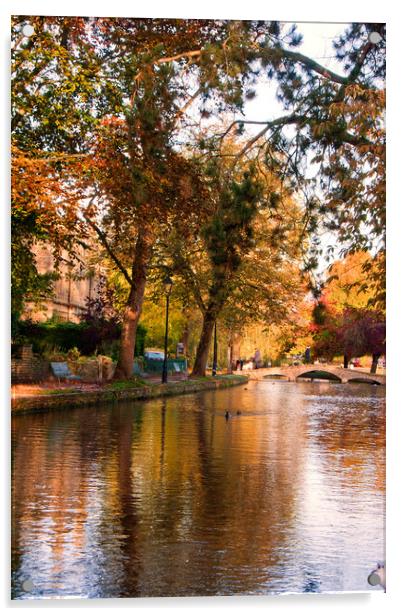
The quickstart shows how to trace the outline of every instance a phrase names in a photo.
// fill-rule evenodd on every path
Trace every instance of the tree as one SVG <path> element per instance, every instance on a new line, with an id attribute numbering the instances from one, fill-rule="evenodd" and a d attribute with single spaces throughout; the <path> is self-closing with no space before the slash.
<path id="1" fill-rule="evenodd" d="M 204 376 L 213 329 L 216 319 L 226 302 L 232 288 L 236 274 L 241 264 L 242 255 L 247 253 L 252 245 L 252 224 L 256 214 L 259 201 L 261 197 L 261 187 L 254 178 L 251 171 L 244 173 L 243 179 L 239 182 L 233 179 L 226 188 L 222 188 L 218 198 L 218 204 L 215 214 L 203 230 L 207 253 L 211 266 L 211 279 L 206 302 L 203 306 L 203 325 L 193 369 L 193 375 Z"/>
<path id="2" fill-rule="evenodd" d="M 77 163 L 77 173 L 84 177 L 82 198 L 90 198 L 90 204 L 84 209 L 84 219 L 96 233 L 111 258 L 130 285 L 122 328 L 121 348 L 115 377 L 127 377 L 131 374 L 136 327 L 141 313 L 148 268 L 152 255 L 152 248 L 158 237 L 158 226 L 172 216 L 176 218 L 194 217 L 194 193 L 198 193 L 197 210 L 202 208 L 202 187 L 188 161 L 174 148 L 176 134 L 184 128 L 180 123 L 186 109 L 198 95 L 207 100 L 213 90 L 220 105 L 241 107 L 239 75 L 248 62 L 247 57 L 236 62 L 231 56 L 232 43 L 238 47 L 249 29 L 248 25 L 195 21 L 189 30 L 175 20 L 101 20 L 99 44 L 101 48 L 108 46 L 107 63 L 121 87 L 122 114 L 103 119 L 102 128 L 88 157 Z M 217 73 L 214 51 L 225 42 L 225 55 L 221 60 L 230 71 Z M 199 86 L 194 95 L 182 84 L 183 74 L 190 80 L 198 80 Z M 122 58 L 121 51 L 127 44 L 131 52 Z M 229 30 L 234 42 L 221 38 Z M 150 50 L 148 37 L 157 44 Z M 116 55 L 110 51 L 110 44 L 116 47 Z M 127 253 L 128 263 L 121 258 L 122 253 Z M 125 233 L 123 240 L 115 233 L 117 228 L 119 234 Z M 184 199 L 176 192 L 179 185 Z M 138 33 L 143 45 L 137 42 Z M 214 44 L 209 43 L 213 36 Z"/>
<path id="3" fill-rule="evenodd" d="M 182 174 L 190 187 L 197 172 L 190 172 L 180 144 L 194 123 L 194 102 L 199 100 L 201 117 L 243 109 L 244 100 L 255 95 L 253 88 L 262 72 L 279 83 L 279 96 L 288 113 L 266 123 L 262 131 L 234 155 L 237 161 L 267 138 L 265 152 L 269 168 L 276 164 L 278 173 L 292 173 L 303 184 L 303 156 L 312 151 L 323 170 L 338 167 L 336 179 L 323 184 L 326 204 L 336 196 L 332 189 L 337 182 L 342 189 L 353 188 L 345 209 L 334 201 L 333 219 L 343 224 L 345 212 L 355 211 L 357 220 L 377 232 L 382 219 L 383 130 L 381 112 L 383 101 L 382 88 L 385 27 L 377 24 L 382 37 L 378 45 L 364 39 L 372 26 L 353 25 L 336 45 L 346 73 L 337 74 L 294 50 L 300 41 L 296 29 L 273 22 L 249 21 L 155 20 L 114 18 L 32 18 L 36 32 L 27 42 L 20 31 L 26 17 L 16 17 L 13 26 L 14 55 L 13 60 L 13 136 L 18 146 L 27 152 L 35 148 L 32 158 L 46 156 L 63 168 L 77 161 L 77 171 L 87 180 L 77 193 L 77 198 L 94 197 L 90 205 L 84 204 L 84 215 L 90 230 L 95 231 L 110 257 L 130 284 L 117 374 L 127 376 L 131 374 L 136 327 L 141 309 L 150 258 L 164 223 L 163 215 L 154 229 L 149 220 L 163 202 L 165 211 L 180 213 L 179 201 L 172 197 L 172 188 Z M 344 239 L 360 240 L 368 236 L 348 218 Z M 308 203 L 309 231 L 314 232 L 314 218 L 323 213 L 311 199 Z M 106 169 L 106 160 L 98 166 L 108 140 L 112 174 Z M 290 125 L 297 128 L 290 142 L 280 130 Z M 366 196 L 372 212 L 364 221 Z M 174 174 L 175 162 L 181 161 L 181 173 Z M 219 146 L 230 127 L 215 142 Z M 242 120 L 234 122 L 238 129 L 246 123 Z M 109 221 L 112 225 L 112 239 L 109 232 Z M 220 233 L 217 225 L 211 232 Z M 126 263 L 119 257 L 127 255 Z"/>
<path id="4" fill-rule="evenodd" d="M 81 231 L 81 239 L 85 234 L 76 217 L 76 204 L 70 195 L 67 186 L 53 162 L 43 158 L 35 158 L 26 154 L 16 147 L 12 147 L 11 216 L 12 231 L 11 240 L 11 280 L 12 300 L 11 307 L 13 330 L 23 310 L 24 303 L 28 301 L 37 301 L 50 292 L 54 274 L 38 274 L 33 249 L 34 245 L 41 241 L 51 242 L 56 265 L 61 261 L 63 249 L 70 253 L 77 234 Z"/>
<path id="5" fill-rule="evenodd" d="M 172 150 L 172 129 L 184 111 L 181 107 L 184 97 L 184 106 L 193 100 L 180 81 L 193 59 L 202 61 L 205 75 L 211 61 L 208 54 L 202 59 L 202 47 L 212 35 L 219 40 L 226 27 L 214 22 L 193 21 L 189 29 L 187 23 L 179 20 L 142 20 L 67 18 L 31 18 L 34 32 L 29 40 L 23 35 L 24 16 L 13 19 L 13 141 L 30 154 L 34 165 L 39 155 L 56 161 L 60 167 L 77 161 L 76 170 L 88 176 L 88 156 L 93 159 L 93 140 L 100 119 L 111 113 L 114 127 L 115 150 L 108 144 L 113 161 L 120 145 L 132 164 L 114 165 L 114 171 L 123 171 L 123 183 L 115 176 L 115 187 L 110 185 L 111 175 L 105 172 L 91 181 L 104 189 L 100 196 L 115 199 L 120 190 L 120 198 L 136 195 L 132 205 L 137 217 L 134 222 L 131 211 L 124 232 L 135 223 L 124 243 L 134 254 L 134 263 L 128 276 L 126 267 L 116 258 L 115 263 L 132 282 L 123 325 L 121 351 L 117 374 L 131 375 L 136 328 L 141 308 L 147 266 L 155 236 L 149 221 L 161 205 L 165 206 L 169 198 L 163 190 L 163 179 L 168 175 L 169 159 L 174 170 L 181 157 Z M 94 210 L 94 206 L 85 209 L 84 216 L 91 230 L 95 230 L 110 255 L 117 256 L 108 243 L 105 232 L 91 216 Z M 121 191 L 127 189 L 127 171 L 130 175 L 129 193 L 122 195 Z M 169 182 L 170 189 L 179 178 L 177 171 Z M 113 219 L 121 218 L 122 206 Z M 87 196 L 76 190 L 76 198 Z M 153 198 L 153 211 L 150 205 L 150 194 Z"/>
<path id="6" fill-rule="evenodd" d="M 335 355 L 344 354 L 344 346 L 339 334 L 339 329 L 342 323 L 340 313 L 336 311 L 324 293 L 315 304 L 312 311 L 312 321 L 311 328 L 313 335 L 313 354 L 317 357 L 323 357 L 331 362 Z M 345 367 L 348 367 L 349 360 L 345 354 L 344 361 Z"/>
<path id="7" fill-rule="evenodd" d="M 14 16 L 12 20 L 11 105 L 12 172 L 11 217 L 11 250 L 12 308 L 13 322 L 19 318 L 25 301 L 36 301 L 52 291 L 52 282 L 57 272 L 63 250 L 73 259 L 74 243 L 85 239 L 85 232 L 81 221 L 77 216 L 77 203 L 71 198 L 65 164 L 74 159 L 85 147 L 87 134 L 96 121 L 95 102 L 96 92 L 101 85 L 97 81 L 98 66 L 89 47 L 79 43 L 85 30 L 87 20 L 82 18 L 38 17 Z M 56 272 L 54 275 L 39 275 L 36 268 L 35 246 L 38 241 L 46 242 L 53 251 Z M 33 26 L 33 34 L 26 37 L 22 26 L 27 23 Z"/>
<path id="8" fill-rule="evenodd" d="M 362 316 L 359 310 L 346 308 L 343 313 L 338 327 L 336 333 L 342 347 L 344 356 L 344 368 L 348 368 L 350 360 L 354 357 L 361 357 L 366 353 L 367 345 L 366 332 Z"/>
<path id="9" fill-rule="evenodd" d="M 137 132 L 130 132 L 125 122 L 113 118 L 107 122 L 94 147 L 93 157 L 77 164 L 77 181 L 84 195 L 91 197 L 88 205 L 84 207 L 83 214 L 87 223 L 97 234 L 111 262 L 123 275 L 128 285 L 128 292 L 123 316 L 119 358 L 116 370 L 116 378 L 126 378 L 131 374 L 134 354 L 136 328 L 141 314 L 146 282 L 155 244 L 164 224 L 174 224 L 194 216 L 194 211 L 200 210 L 199 204 L 204 192 L 196 167 L 173 150 L 155 127 L 155 140 L 150 139 L 150 130 L 140 139 Z M 162 99 L 158 108 L 163 109 Z"/>
<path id="10" fill-rule="evenodd" d="M 123 320 L 120 355 L 116 370 L 116 378 L 131 375 L 136 328 L 141 313 L 145 287 L 153 246 L 157 241 L 161 226 L 185 220 L 188 226 L 195 213 L 202 215 L 203 191 L 195 167 L 174 149 L 175 138 L 186 110 L 198 95 L 206 103 L 214 93 L 217 109 L 242 107 L 242 93 L 252 68 L 252 55 L 241 52 L 242 43 L 248 41 L 254 29 L 253 24 L 234 22 L 191 22 L 192 27 L 188 29 L 175 21 L 163 20 L 152 22 L 131 20 L 124 22 L 124 29 L 120 23 L 107 23 L 105 41 L 111 40 L 120 47 L 126 40 L 137 48 L 121 71 L 121 82 L 130 92 L 130 102 L 124 113 L 124 119 L 114 119 L 116 130 L 108 142 L 110 155 L 105 157 L 106 164 L 97 178 L 97 200 L 104 195 L 111 208 L 99 227 L 91 218 L 94 200 L 85 213 L 85 218 L 96 232 L 112 259 L 130 284 L 126 310 Z M 118 221 L 119 234 L 127 228 L 128 251 L 133 253 L 128 271 L 115 249 L 117 242 L 110 242 L 104 224 Z M 212 317 L 224 300 L 218 274 L 213 283 L 215 298 L 206 310 Z M 156 44 L 151 51 L 146 43 L 143 50 L 135 41 L 139 32 L 148 44 L 149 36 Z M 188 92 L 189 81 L 194 81 L 199 85 L 194 94 Z M 209 342 L 202 342 L 200 347 L 203 363 Z M 220 235 L 219 222 L 209 230 L 213 234 Z M 126 243 L 118 240 L 118 252 Z M 202 108 L 201 115 L 208 116 L 210 112 Z M 119 169 L 113 168 L 111 160 L 120 165 Z M 202 371 L 196 359 L 195 371 Z M 236 268 L 234 256 L 230 267 Z M 183 73 L 188 80 L 182 85 Z M 182 195 L 177 192 L 177 187 L 182 188 Z"/>
<path id="11" fill-rule="evenodd" d="M 375 375 L 380 356 L 385 353 L 385 323 L 383 315 L 380 313 L 368 310 L 347 309 L 343 315 L 343 322 L 339 332 L 340 338 L 342 339 L 345 352 L 349 358 L 366 354 L 372 355 L 372 362 L 370 372 Z"/>
<path id="12" fill-rule="evenodd" d="M 375 374 L 378 366 L 378 360 L 386 351 L 386 326 L 382 313 L 376 315 L 368 314 L 366 317 L 368 321 L 367 326 L 366 324 L 367 348 L 368 352 L 372 355 L 372 362 L 370 370 L 370 374 Z"/>
<path id="13" fill-rule="evenodd" d="M 367 278 L 367 271 L 373 272 L 379 263 L 368 252 L 360 251 L 348 255 L 342 260 L 336 261 L 328 268 L 326 281 L 321 293 L 320 298 L 313 311 L 313 321 L 315 325 L 315 342 L 314 347 L 317 354 L 327 356 L 332 359 L 334 355 L 340 353 L 344 354 L 344 366 L 347 367 L 351 358 L 373 353 L 372 347 L 369 341 L 371 337 L 370 330 L 373 323 L 384 323 L 385 317 L 383 311 L 375 308 L 382 303 L 378 301 L 376 284 L 371 280 Z"/>
<path id="14" fill-rule="evenodd" d="M 300 336 L 300 323 L 298 317 L 306 290 L 306 282 L 301 274 L 302 245 L 300 240 L 302 227 L 302 213 L 290 196 L 286 196 L 276 203 L 276 207 L 268 206 L 259 208 L 253 223 L 253 244 L 250 250 L 242 253 L 242 261 L 236 276 L 236 282 L 219 317 L 220 329 L 226 329 L 231 356 L 233 343 L 249 328 L 260 326 L 265 335 L 276 326 L 276 332 L 280 326 L 282 335 L 286 331 L 293 340 Z M 275 192 L 275 181 L 273 177 L 271 181 L 273 194 L 281 194 Z M 269 193 L 269 185 L 265 185 L 265 194 Z"/>
<path id="15" fill-rule="evenodd" d="M 277 41 L 273 45 L 258 38 L 260 60 L 268 75 L 278 83 L 278 97 L 287 111 L 286 115 L 264 122 L 254 122 L 263 128 L 245 144 L 242 153 L 264 149 L 268 160 L 277 159 L 277 151 L 281 152 L 294 174 L 294 180 L 306 193 L 306 224 L 311 236 L 324 227 L 337 234 L 343 246 L 343 254 L 360 250 L 371 251 L 377 257 L 367 265 L 371 281 L 377 288 L 376 304 L 384 306 L 385 280 L 385 249 L 384 245 L 385 219 L 385 127 L 384 120 L 385 98 L 385 24 L 351 24 L 333 44 L 334 51 L 343 71 L 336 73 L 303 54 L 290 49 L 301 41 L 295 30 L 290 46 L 281 36 L 281 27 L 277 26 Z M 314 268 L 321 248 L 319 240 L 312 243 L 309 267 Z M 317 173 L 315 178 L 309 178 L 305 162 L 316 165 Z M 255 123 L 241 119 L 234 122 L 224 135 L 228 134 L 231 128 Z M 293 127 L 292 131 L 285 134 L 283 128 Z M 278 162 L 278 169 L 285 167 Z"/>
<path id="16" fill-rule="evenodd" d="M 203 317 L 203 323 L 192 374 L 202 377 L 205 373 L 214 325 L 217 320 L 234 335 L 240 332 L 250 320 L 272 323 L 288 318 L 289 308 L 301 299 L 302 287 L 298 266 L 301 250 L 300 230 L 301 226 L 301 214 L 287 190 L 273 176 L 266 173 L 262 175 L 255 165 L 244 163 L 236 169 L 225 158 L 211 159 L 206 163 L 210 179 L 208 200 L 210 204 L 206 209 L 205 222 L 201 220 L 190 245 L 184 240 L 180 227 L 172 229 L 165 242 L 161 243 L 162 261 L 169 263 L 172 271 L 181 283 L 183 299 L 188 303 L 195 302 Z"/>
<path id="17" fill-rule="evenodd" d="M 347 307 L 356 308 L 369 308 L 373 309 L 377 302 L 377 290 L 374 284 L 369 280 L 367 280 L 367 271 L 373 269 L 373 259 L 369 252 L 362 251 L 348 254 L 344 259 L 333 262 L 328 269 L 325 285 L 325 292 L 326 296 L 333 306 L 335 310 L 340 311 Z"/>
<path id="18" fill-rule="evenodd" d="M 344 354 L 344 367 L 348 368 L 350 360 L 354 357 L 360 357 L 366 354 L 372 355 L 371 373 L 375 374 L 380 356 L 385 353 L 385 324 L 384 315 L 380 312 L 364 308 L 344 307 L 342 311 L 336 311 L 325 296 L 317 304 L 313 310 L 314 330 L 314 353 L 319 356 L 323 356 L 331 360 L 338 354 Z"/>

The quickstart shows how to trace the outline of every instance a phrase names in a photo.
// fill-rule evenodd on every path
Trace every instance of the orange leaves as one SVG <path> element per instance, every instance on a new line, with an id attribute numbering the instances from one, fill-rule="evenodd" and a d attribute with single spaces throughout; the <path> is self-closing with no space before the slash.
<path id="1" fill-rule="evenodd" d="M 92 143 L 90 154 L 77 170 L 75 181 L 84 195 L 95 194 L 98 196 L 85 211 L 85 216 L 93 220 L 103 220 L 105 231 L 112 236 L 115 231 L 127 235 L 127 241 L 142 224 L 149 224 L 156 229 L 174 220 L 181 221 L 194 217 L 194 211 L 202 212 L 205 190 L 203 182 L 195 164 L 160 141 L 154 142 L 152 132 L 144 142 L 141 133 L 142 123 L 139 117 L 127 121 L 113 116 L 105 116 L 95 138 Z"/>
<path id="2" fill-rule="evenodd" d="M 12 170 L 11 191 L 12 213 L 14 219 L 22 220 L 29 218 L 35 221 L 36 234 L 44 239 L 51 241 L 60 246 L 66 241 L 71 239 L 72 235 L 80 233 L 80 227 L 77 215 L 77 205 L 71 190 L 67 177 L 60 172 L 60 167 L 42 154 L 28 155 L 17 148 L 12 146 Z"/>
<path id="3" fill-rule="evenodd" d="M 345 90 L 346 95 L 352 98 L 353 99 L 366 95 L 366 90 L 358 84 L 357 83 L 353 83 L 349 85 L 348 85 Z"/>
<path id="4" fill-rule="evenodd" d="M 312 125 L 312 133 L 314 137 L 318 138 L 322 137 L 330 131 L 333 127 L 333 123 L 329 121 L 325 122 L 322 122 Z"/>

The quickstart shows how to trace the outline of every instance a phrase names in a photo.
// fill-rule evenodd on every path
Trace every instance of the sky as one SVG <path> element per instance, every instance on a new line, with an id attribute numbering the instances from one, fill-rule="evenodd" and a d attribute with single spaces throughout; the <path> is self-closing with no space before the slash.
<path id="1" fill-rule="evenodd" d="M 341 66 L 334 57 L 334 52 L 331 46 L 332 40 L 345 29 L 345 24 L 313 23 L 298 23 L 298 30 L 303 36 L 303 41 L 297 51 L 311 57 L 328 68 L 341 72 Z M 252 119 L 257 121 L 270 120 L 282 113 L 283 113 L 280 103 L 276 100 L 274 88 L 266 83 L 262 83 L 258 88 L 258 93 L 256 98 L 246 103 L 246 111 L 247 119 Z M 260 126 L 257 130 L 261 130 Z"/>
<path id="2" fill-rule="evenodd" d="M 324 66 L 341 74 L 343 73 L 342 66 L 336 59 L 332 45 L 332 41 L 345 30 L 346 23 L 312 23 L 300 22 L 297 29 L 303 36 L 303 41 L 296 50 L 312 58 Z M 245 119 L 259 121 L 271 120 L 284 114 L 283 109 L 276 98 L 274 83 L 262 78 L 260 85 L 256 88 L 257 96 L 245 104 Z M 338 246 L 337 239 L 334 234 L 327 232 L 321 234 L 321 245 L 323 252 L 319 259 L 316 275 L 324 274 L 329 264 L 325 258 L 325 252 L 328 246 Z M 262 129 L 261 125 L 246 125 L 247 134 L 253 135 Z M 314 175 L 314 170 L 311 166 L 308 171 L 310 175 Z M 334 259 L 340 258 L 339 252 L 335 252 Z"/>

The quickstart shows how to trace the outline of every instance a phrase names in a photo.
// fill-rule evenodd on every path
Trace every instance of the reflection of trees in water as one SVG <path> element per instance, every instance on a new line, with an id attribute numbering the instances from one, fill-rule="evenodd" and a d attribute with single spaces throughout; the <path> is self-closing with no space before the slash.
<path id="1" fill-rule="evenodd" d="M 19 418 L 13 422 L 13 440 L 14 446 L 12 484 L 13 519 L 12 536 L 12 549 L 13 559 L 19 560 L 21 556 L 20 546 L 31 547 L 31 554 L 25 554 L 23 560 L 39 577 L 42 569 L 48 567 L 50 576 L 56 576 L 63 570 L 66 538 L 78 553 L 84 548 L 83 522 L 85 518 L 85 513 L 88 485 L 82 475 L 83 466 L 77 462 L 79 458 L 80 443 L 69 438 L 74 421 L 65 417 L 57 420 L 57 413 Z"/>
<path id="2" fill-rule="evenodd" d="M 239 391 L 229 401 L 233 409 L 242 404 L 243 415 L 226 422 L 224 418 L 224 396 L 211 394 L 207 406 L 215 405 L 216 413 L 205 411 L 203 397 L 186 397 L 135 405 L 127 404 L 111 409 L 93 409 L 20 417 L 15 423 L 13 498 L 14 505 L 13 564 L 18 569 L 20 555 L 35 557 L 32 539 L 40 539 L 48 551 L 47 560 L 41 564 L 51 587 L 54 571 L 65 572 L 64 593 L 74 593 L 68 571 L 75 567 L 79 575 L 75 582 L 81 591 L 100 596 L 132 596 L 143 594 L 208 593 L 252 591 L 261 583 L 267 584 L 268 570 L 278 563 L 278 554 L 294 524 L 297 496 L 304 460 L 305 419 L 302 411 L 295 412 L 277 392 L 275 403 L 281 403 L 281 413 L 247 416 L 249 410 Z M 51 495 L 52 508 L 46 506 Z"/>
<path id="3" fill-rule="evenodd" d="M 142 516 L 152 519 L 154 541 L 144 546 L 146 562 L 157 562 L 157 570 L 164 580 L 169 570 L 171 584 L 200 590 L 200 578 L 210 593 L 225 591 L 221 568 L 225 568 L 227 579 L 235 578 L 241 569 L 245 588 L 257 582 L 255 578 L 257 569 L 266 578 L 266 567 L 276 563 L 275 549 L 283 540 L 284 529 L 293 524 L 295 489 L 302 461 L 300 454 L 303 435 L 299 420 L 289 422 L 285 430 L 279 429 L 281 420 L 276 418 L 243 418 L 225 422 L 221 408 L 219 415 L 202 411 L 177 414 L 177 402 L 169 401 L 166 425 L 163 482 L 155 491 L 152 482 L 147 483 L 148 494 L 141 502 Z M 140 476 L 157 477 L 154 465 L 160 458 L 155 451 L 157 441 L 152 441 L 142 434 L 148 450 L 137 462 L 143 469 Z M 167 536 L 170 549 L 156 552 Z M 267 456 L 268 444 L 272 439 L 275 443 L 271 456 Z M 147 583 L 157 587 L 158 582 L 145 575 Z M 276 457 L 278 451 L 282 451 L 282 456 Z"/>
<path id="4" fill-rule="evenodd" d="M 319 444 L 320 450 L 335 454 L 335 457 L 327 458 L 327 463 L 333 471 L 335 462 L 343 473 L 344 479 L 353 484 L 363 481 L 372 485 L 373 489 L 385 492 L 385 400 L 374 407 L 370 404 L 370 400 L 357 402 L 352 399 L 349 404 L 346 397 L 341 406 L 330 401 L 323 413 L 317 412 L 314 416 L 314 440 Z"/>
<path id="5" fill-rule="evenodd" d="M 132 536 L 135 531 L 135 514 L 130 500 L 131 491 L 128 481 L 130 474 L 129 458 L 133 431 L 139 428 L 129 416 L 116 412 L 88 409 L 84 416 L 78 413 L 49 413 L 18 418 L 14 423 L 13 516 L 13 570 L 19 570 L 22 555 L 25 563 L 40 577 L 42 571 L 46 572 L 46 586 L 63 593 L 86 592 L 100 595 L 109 584 L 116 590 L 117 581 L 123 579 L 135 580 L 134 571 L 124 572 L 121 567 L 135 560 L 131 555 Z M 121 537 L 115 542 L 104 539 L 114 535 Z M 71 573 L 78 588 L 71 588 Z M 125 558 L 124 548 L 130 550 L 130 558 Z M 43 553 L 37 550 L 38 541 Z M 61 585 L 56 587 L 56 577 Z"/>

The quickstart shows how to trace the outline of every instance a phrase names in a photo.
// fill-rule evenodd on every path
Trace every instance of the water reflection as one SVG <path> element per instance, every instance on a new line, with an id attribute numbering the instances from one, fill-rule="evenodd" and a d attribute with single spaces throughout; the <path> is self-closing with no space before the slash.
<path id="1" fill-rule="evenodd" d="M 383 390 L 365 385 L 337 385 L 326 383 L 259 382 L 229 390 L 111 407 L 30 415 L 13 419 L 12 540 L 13 598 L 68 596 L 97 597 L 239 594 L 373 589 L 367 584 L 367 575 L 384 554 L 385 425 Z M 22 588 L 25 580 L 33 580 L 33 590 Z M 225 421 L 225 410 L 232 412 L 231 420 Z"/>

